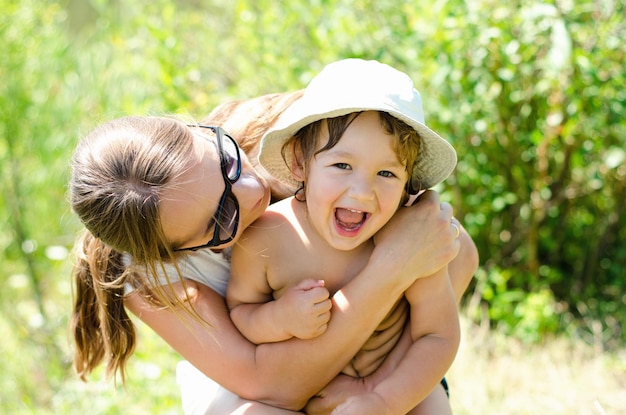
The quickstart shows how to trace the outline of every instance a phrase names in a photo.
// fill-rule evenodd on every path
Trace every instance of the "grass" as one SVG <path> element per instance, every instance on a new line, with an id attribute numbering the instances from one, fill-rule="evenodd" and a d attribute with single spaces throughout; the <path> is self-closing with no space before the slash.
<path id="1" fill-rule="evenodd" d="M 451 402 L 455 415 L 495 414 L 518 415 L 534 414 L 567 415 L 616 415 L 626 413 L 626 401 L 623 394 L 626 389 L 626 349 L 613 353 L 602 353 L 583 341 L 560 337 L 547 339 L 540 345 L 529 345 L 492 330 L 475 325 L 462 317 L 463 340 L 456 360 L 447 377 L 451 388 Z M 178 357 L 167 345 L 145 326 L 138 324 L 141 338 L 136 354 L 129 364 L 129 379 L 126 389 L 99 380 L 98 374 L 92 377 L 92 382 L 85 384 L 77 380 L 68 382 L 56 398 L 55 410 L 48 413 L 82 413 L 89 408 L 91 413 L 100 414 L 130 413 L 139 414 L 182 414 L 174 372 Z"/>
<path id="2" fill-rule="evenodd" d="M 484 415 L 495 414 L 547 414 L 614 415 L 626 413 L 626 349 L 613 353 L 602 353 L 583 341 L 564 338 L 545 339 L 541 345 L 528 345 L 491 330 L 487 330 L 462 320 L 463 338 L 456 360 L 448 376 L 451 389 L 451 404 L 456 415 L 480 414 Z"/>

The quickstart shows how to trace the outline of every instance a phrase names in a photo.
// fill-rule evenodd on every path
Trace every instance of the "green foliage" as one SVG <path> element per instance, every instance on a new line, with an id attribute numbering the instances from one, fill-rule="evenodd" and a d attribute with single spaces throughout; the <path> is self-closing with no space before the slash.
<path id="1" fill-rule="evenodd" d="M 130 114 L 181 113 L 200 118 L 222 101 L 302 88 L 326 63 L 346 57 L 377 58 L 408 73 L 422 92 L 428 124 L 452 141 L 460 156 L 457 170 L 441 189 L 477 243 L 482 259 L 470 304 L 500 330 L 532 342 L 561 329 L 600 348 L 623 347 L 626 253 L 626 122 L 626 76 L 624 72 L 626 27 L 623 2 L 460 1 L 424 2 L 325 0 L 278 2 L 267 0 L 222 2 L 215 0 L 66 1 L 0 0 L 0 43 L 2 47 L 0 97 L 0 244 L 1 254 L 0 329 L 10 334 L 0 346 L 3 356 L 16 356 L 1 362 L 0 413 L 165 413 L 180 407 L 172 373 L 177 356 L 146 332 L 131 363 L 129 390 L 76 381 L 70 367 L 71 355 L 66 328 L 71 303 L 68 252 L 80 227 L 65 201 L 71 153 L 79 137 L 104 120 Z M 161 375 L 143 369 L 165 358 Z M 158 402 L 132 388 L 155 389 Z"/>
<path id="2" fill-rule="evenodd" d="M 6 357 L 0 364 L 0 371 L 11 375 L 3 377 L 2 391 L 3 412 L 22 412 L 24 405 L 36 407 L 50 399 L 53 392 L 50 387 L 58 387 L 60 379 L 66 376 L 68 365 L 59 337 L 65 330 L 64 315 L 67 309 L 67 283 L 57 277 L 68 268 L 55 258 L 64 253 L 71 240 L 62 224 L 67 218 L 67 209 L 63 204 L 66 179 L 67 152 L 66 137 L 52 125 L 68 123 L 71 115 L 61 107 L 65 104 L 59 94 L 62 82 L 56 75 L 66 73 L 68 66 L 64 59 L 67 45 L 57 32 L 60 7 L 54 4 L 16 4 L 2 1 L 3 12 L 0 18 L 0 35 L 3 51 L 0 75 L 4 81 L 0 86 L 0 162 L 3 174 L 0 180 L 0 242 L 2 262 L 0 301 L 3 331 L 9 334 L 0 347 Z M 29 9 L 38 9 L 36 14 Z"/>
<path id="3" fill-rule="evenodd" d="M 489 321 L 495 322 L 497 329 L 502 332 L 529 343 L 540 342 L 545 336 L 554 334 L 560 329 L 562 306 L 555 300 L 553 292 L 544 283 L 544 287 L 537 287 L 528 292 L 520 288 L 510 288 L 514 272 L 494 266 L 487 275 L 482 269 L 476 277 L 481 288 L 482 299 L 489 304 L 487 311 Z"/>
<path id="4" fill-rule="evenodd" d="M 623 69 L 624 48 L 619 41 L 626 33 L 626 25 L 622 19 L 624 4 L 616 3 L 602 7 L 592 3 L 555 5 L 532 2 L 522 5 L 493 3 L 491 7 L 465 8 L 450 7 L 439 12 L 438 20 L 447 22 L 437 57 L 439 67 L 432 80 L 440 105 L 432 122 L 449 131 L 461 156 L 453 187 L 467 226 L 477 243 L 487 272 L 504 272 L 509 301 L 520 306 L 535 300 L 534 296 L 548 288 L 557 302 L 564 301 L 570 305 L 568 312 L 579 314 L 574 304 L 581 302 L 588 306 L 588 312 L 623 340 L 620 326 L 600 310 L 608 305 L 618 314 L 618 321 L 624 321 L 626 316 L 616 308 L 623 303 L 624 235 L 626 220 L 623 201 L 626 194 L 625 138 L 626 95 L 622 92 L 626 81 Z M 485 298 L 493 307 L 502 300 Z"/>

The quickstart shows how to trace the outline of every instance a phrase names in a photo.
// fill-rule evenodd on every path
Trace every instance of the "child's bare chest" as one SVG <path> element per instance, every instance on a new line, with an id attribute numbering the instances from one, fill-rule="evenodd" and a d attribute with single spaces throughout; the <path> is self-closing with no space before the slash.
<path id="1" fill-rule="evenodd" d="M 366 266 L 373 248 L 368 245 L 363 246 L 354 251 L 338 251 L 332 248 L 328 249 L 318 247 L 314 250 L 309 246 L 303 245 L 290 248 L 290 255 L 268 270 L 268 281 L 274 290 L 275 299 L 280 297 L 285 289 L 305 279 L 320 279 L 325 281 L 325 285 L 332 294 L 344 286 Z"/>

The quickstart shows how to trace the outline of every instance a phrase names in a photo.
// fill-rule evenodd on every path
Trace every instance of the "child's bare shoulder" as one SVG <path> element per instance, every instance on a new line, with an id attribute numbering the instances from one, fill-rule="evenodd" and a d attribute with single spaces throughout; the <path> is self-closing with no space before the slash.
<path id="1" fill-rule="evenodd" d="M 261 246 L 267 248 L 278 244 L 283 245 L 294 239 L 297 235 L 293 231 L 294 212 L 288 199 L 270 205 L 266 211 L 253 223 L 246 229 L 239 242 L 248 247 Z"/>

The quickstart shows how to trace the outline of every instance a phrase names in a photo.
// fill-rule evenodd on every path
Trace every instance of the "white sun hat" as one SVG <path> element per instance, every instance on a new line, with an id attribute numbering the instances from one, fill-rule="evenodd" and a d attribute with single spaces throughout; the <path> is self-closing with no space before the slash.
<path id="1" fill-rule="evenodd" d="M 412 173 L 411 182 L 415 190 L 431 188 L 446 179 L 455 168 L 457 157 L 454 148 L 445 140 L 425 125 L 421 98 L 412 81 L 407 75 L 387 65 L 374 60 L 347 59 L 328 64 L 307 86 L 303 95 L 283 112 L 274 125 L 263 137 L 259 157 L 260 163 L 270 174 L 283 183 L 296 188 L 300 185 L 292 176 L 290 169 L 291 159 L 284 160 L 281 151 L 283 144 L 303 127 L 318 120 L 337 117 L 355 112 L 373 110 L 386 112 L 404 122 L 415 129 L 421 138 L 421 148 Z M 289 151 L 284 157 L 290 157 Z"/>

